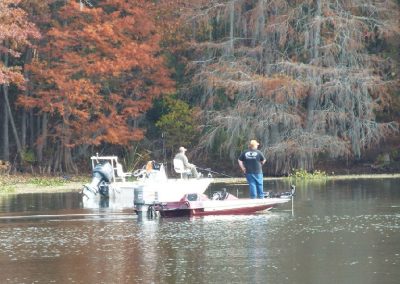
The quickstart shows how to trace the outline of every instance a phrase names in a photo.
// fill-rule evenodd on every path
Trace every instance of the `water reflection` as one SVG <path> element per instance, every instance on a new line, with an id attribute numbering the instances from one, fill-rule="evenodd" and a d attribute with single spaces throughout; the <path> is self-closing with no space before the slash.
<path id="1" fill-rule="evenodd" d="M 338 181 L 321 184 L 298 184 L 293 217 L 288 203 L 267 214 L 231 216 L 208 216 L 200 218 L 139 219 L 128 209 L 102 208 L 83 208 L 78 196 L 74 194 L 4 196 L 0 196 L 0 260 L 2 272 L 2 283 L 190 283 L 397 283 L 399 278 L 398 267 L 400 263 L 400 216 L 399 212 L 400 196 L 398 180 Z M 276 181 L 266 183 L 268 190 L 275 188 L 287 192 L 287 185 Z M 247 196 L 247 185 L 234 185 L 226 189 L 238 192 L 243 196 Z"/>

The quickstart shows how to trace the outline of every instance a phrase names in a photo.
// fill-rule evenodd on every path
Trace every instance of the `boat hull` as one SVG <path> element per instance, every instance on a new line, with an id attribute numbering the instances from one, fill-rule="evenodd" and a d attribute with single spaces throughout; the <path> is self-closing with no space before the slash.
<path id="1" fill-rule="evenodd" d="M 181 200 L 185 194 L 190 193 L 203 194 L 211 183 L 213 179 L 205 178 L 203 179 L 168 179 L 161 182 L 147 181 L 146 182 L 137 184 L 135 187 L 136 188 L 142 187 L 147 194 L 148 194 L 151 201 L 150 203 L 154 203 L 154 201 L 163 202 L 172 202 Z M 157 197 L 154 197 L 154 193 L 156 193 Z"/>
<path id="2" fill-rule="evenodd" d="M 119 182 L 111 183 L 109 187 L 108 197 L 104 196 L 97 192 L 92 191 L 85 187 L 82 192 L 83 196 L 82 200 L 84 208 L 97 208 L 101 207 L 116 208 L 132 208 L 135 204 L 135 189 L 141 187 L 143 190 L 143 205 L 147 204 L 148 205 L 161 202 L 168 202 L 179 201 L 183 196 L 189 192 L 194 192 L 200 194 L 205 192 L 212 181 L 212 179 L 205 178 L 203 179 L 168 179 L 161 181 L 153 181 Z M 142 206 L 143 210 L 147 210 L 147 206 Z"/>
<path id="3" fill-rule="evenodd" d="M 132 208 L 133 204 L 134 193 L 133 189 L 136 183 L 132 182 L 116 182 L 110 184 L 107 196 L 105 196 L 96 191 L 88 189 L 87 187 L 84 187 L 82 191 L 82 202 L 83 208 L 93 209 L 96 208 L 112 208 L 116 209 L 127 208 Z"/>
<path id="4" fill-rule="evenodd" d="M 226 200 L 191 201 L 169 202 L 170 203 L 161 204 L 158 209 L 162 217 L 188 217 L 214 215 L 227 215 L 250 214 L 271 209 L 276 205 L 288 202 L 291 199 L 270 198 L 272 199 L 248 199 Z"/>

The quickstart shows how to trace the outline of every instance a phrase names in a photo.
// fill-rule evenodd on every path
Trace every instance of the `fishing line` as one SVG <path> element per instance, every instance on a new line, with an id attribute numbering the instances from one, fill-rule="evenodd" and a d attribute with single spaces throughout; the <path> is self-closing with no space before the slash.
<path id="1" fill-rule="evenodd" d="M 210 172 L 216 174 L 222 175 L 230 178 L 234 178 L 235 177 L 226 174 L 214 171 L 213 171 L 209 168 L 201 168 L 196 166 L 196 168 L 202 170 Z"/>

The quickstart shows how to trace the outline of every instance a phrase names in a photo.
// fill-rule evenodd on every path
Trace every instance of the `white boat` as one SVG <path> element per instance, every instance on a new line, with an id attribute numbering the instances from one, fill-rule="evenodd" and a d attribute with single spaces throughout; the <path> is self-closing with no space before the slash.
<path id="1" fill-rule="evenodd" d="M 91 183 L 84 186 L 82 192 L 82 199 L 84 208 L 96 208 L 100 207 L 119 208 L 131 208 L 135 205 L 136 210 L 147 210 L 147 206 L 159 202 L 168 202 L 179 201 L 185 194 L 194 192 L 200 194 L 204 193 L 212 181 L 210 177 L 196 179 L 194 178 L 185 178 L 185 171 L 178 165 L 174 165 L 175 171 L 180 174 L 180 178 L 168 178 L 163 164 L 149 161 L 146 166 L 131 173 L 124 172 L 122 166 L 118 161 L 118 157 L 114 156 L 100 156 L 96 155 L 91 157 L 93 177 Z"/>

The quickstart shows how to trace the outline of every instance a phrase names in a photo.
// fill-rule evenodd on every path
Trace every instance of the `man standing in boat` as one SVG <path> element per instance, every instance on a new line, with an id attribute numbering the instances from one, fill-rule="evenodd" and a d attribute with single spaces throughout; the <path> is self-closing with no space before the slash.
<path id="1" fill-rule="evenodd" d="M 195 165 L 188 162 L 188 159 L 185 153 L 188 150 L 184 147 L 182 145 L 179 149 L 179 152 L 175 155 L 174 159 L 177 159 L 182 161 L 186 171 L 186 169 L 188 169 L 190 170 L 193 177 L 196 178 L 200 178 L 200 174 L 198 173 Z"/>
<path id="2" fill-rule="evenodd" d="M 251 140 L 249 144 L 249 148 L 243 152 L 241 154 L 238 159 L 239 166 L 245 175 L 249 185 L 250 198 L 260 198 L 260 199 L 264 198 L 263 185 L 263 178 L 262 165 L 267 161 L 261 151 L 258 150 L 259 143 L 255 140 Z"/>

